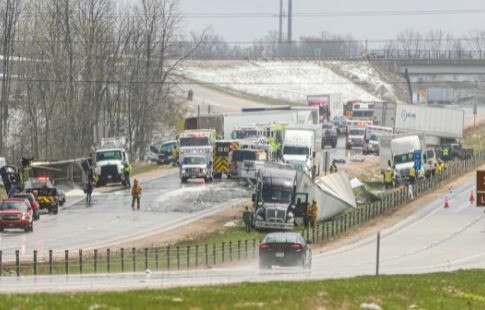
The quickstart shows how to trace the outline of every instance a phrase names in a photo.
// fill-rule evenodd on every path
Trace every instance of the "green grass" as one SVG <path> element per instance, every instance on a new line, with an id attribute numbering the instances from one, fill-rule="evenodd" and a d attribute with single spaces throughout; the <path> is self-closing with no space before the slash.
<path id="1" fill-rule="evenodd" d="M 161 309 L 232 309 L 236 308 L 251 309 L 359 309 L 362 303 L 374 303 L 385 309 L 485 309 L 485 270 L 470 270 L 447 273 L 440 273 L 421 275 L 366 277 L 338 280 L 295 282 L 247 283 L 234 285 L 195 287 L 158 290 L 146 290 L 123 292 L 69 293 L 59 294 L 34 294 L 0 295 L 0 303 L 4 309 Z"/>

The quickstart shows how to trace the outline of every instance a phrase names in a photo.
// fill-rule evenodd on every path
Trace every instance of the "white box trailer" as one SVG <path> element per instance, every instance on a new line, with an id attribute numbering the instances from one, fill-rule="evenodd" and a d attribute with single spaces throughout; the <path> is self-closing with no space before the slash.
<path id="1" fill-rule="evenodd" d="M 456 138 L 460 139 L 463 137 L 464 123 L 464 109 L 455 109 L 440 107 L 434 107 L 415 105 L 397 105 L 396 107 L 395 126 L 394 124 L 395 133 L 416 133 L 431 137 L 448 138 Z M 431 140 L 426 139 L 431 144 Z M 438 142 L 436 139 L 434 143 Z"/>
<path id="2" fill-rule="evenodd" d="M 231 135 L 232 131 L 238 128 L 250 125 L 254 125 L 260 123 L 277 123 L 298 124 L 298 111 L 290 110 L 285 110 L 277 111 L 244 112 L 238 113 L 225 114 L 223 118 L 224 118 L 223 130 L 224 134 L 224 139 L 231 139 Z"/>

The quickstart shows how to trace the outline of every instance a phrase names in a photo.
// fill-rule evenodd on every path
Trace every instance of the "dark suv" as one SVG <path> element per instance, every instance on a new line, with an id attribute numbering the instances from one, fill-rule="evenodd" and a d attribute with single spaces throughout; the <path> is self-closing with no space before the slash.
<path id="1" fill-rule="evenodd" d="M 335 127 L 332 123 L 326 123 L 322 124 L 322 143 L 321 147 L 324 149 L 325 145 L 329 145 L 333 148 L 335 148 L 337 144 L 337 131 Z"/>

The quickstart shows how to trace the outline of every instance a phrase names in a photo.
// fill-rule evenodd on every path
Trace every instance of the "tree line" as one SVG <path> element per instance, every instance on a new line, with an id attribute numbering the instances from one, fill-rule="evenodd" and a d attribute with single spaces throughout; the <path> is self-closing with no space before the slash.
<path id="1" fill-rule="evenodd" d="M 175 69 L 203 41 L 204 31 L 192 37 L 193 43 L 190 48 L 179 54 L 177 42 L 182 41 L 181 17 L 177 11 L 177 0 L 141 0 L 132 4 L 122 4 L 116 0 L 0 0 L 1 91 L 0 96 L 0 151 L 14 160 L 23 156 L 33 156 L 38 159 L 57 159 L 84 156 L 91 152 L 99 137 L 126 135 L 132 157 L 142 157 L 156 131 L 174 124 L 184 110 L 177 98 L 178 86 L 173 82 Z"/>

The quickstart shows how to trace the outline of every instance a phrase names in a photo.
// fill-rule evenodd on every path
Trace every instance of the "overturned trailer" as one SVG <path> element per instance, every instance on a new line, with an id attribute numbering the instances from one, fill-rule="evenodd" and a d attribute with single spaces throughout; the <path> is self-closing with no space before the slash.
<path id="1" fill-rule="evenodd" d="M 299 180 L 297 190 L 299 192 L 304 192 L 308 193 L 308 201 L 316 200 L 318 208 L 317 217 L 317 221 L 328 220 L 343 213 L 348 210 L 357 207 L 356 201 L 349 178 L 346 173 L 342 172 L 335 173 L 320 177 L 314 180 L 302 171 L 298 171 L 298 178 Z"/>

